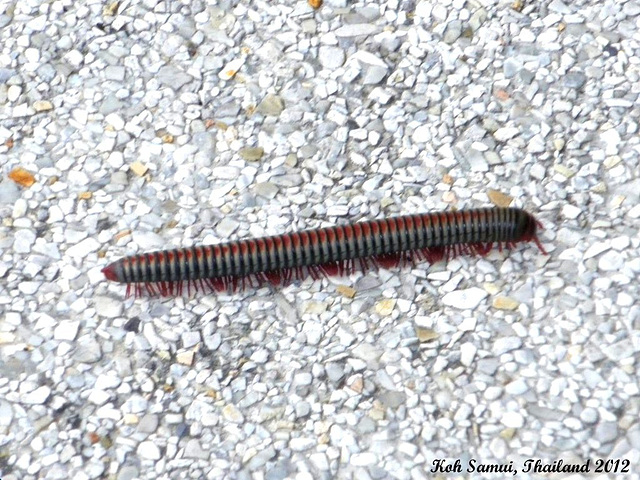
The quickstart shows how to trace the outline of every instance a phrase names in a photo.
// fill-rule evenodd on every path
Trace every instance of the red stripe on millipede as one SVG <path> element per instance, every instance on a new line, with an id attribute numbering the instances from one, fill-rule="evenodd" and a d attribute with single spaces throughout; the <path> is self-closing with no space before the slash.
<path id="1" fill-rule="evenodd" d="M 360 230 L 358 233 L 360 240 L 362 243 L 363 251 L 360 253 L 364 256 L 369 255 L 369 245 L 371 237 L 371 233 L 370 222 L 365 222 L 367 223 L 356 224 Z"/>
<path id="2" fill-rule="evenodd" d="M 282 264 L 285 262 L 285 257 L 286 253 L 283 248 L 283 236 L 279 235 L 274 238 L 275 252 L 274 250 L 275 255 L 275 259 L 276 265 L 278 269 L 286 267 Z"/>
<path id="3" fill-rule="evenodd" d="M 308 238 L 310 247 L 311 246 L 318 242 L 317 231 L 315 230 L 309 230 L 304 232 Z"/>
<path id="4" fill-rule="evenodd" d="M 329 242 L 334 243 L 336 242 L 336 237 L 337 239 L 336 233 L 336 229 L 334 228 L 330 228 L 326 231 Z"/>
<path id="5" fill-rule="evenodd" d="M 406 249 L 409 242 L 408 237 L 407 231 L 405 226 L 404 217 L 396 217 L 394 220 L 395 226 L 398 232 L 398 244 L 400 249 Z"/>
<path id="6" fill-rule="evenodd" d="M 264 267 L 264 257 L 262 256 L 267 247 L 264 243 L 264 238 L 257 238 L 252 241 L 255 247 L 254 259 L 256 263 L 256 271 L 262 270 Z"/>
<path id="7" fill-rule="evenodd" d="M 265 267 L 269 270 L 277 269 L 277 265 L 271 264 L 275 263 L 274 246 L 273 237 L 265 237 L 265 259 L 266 263 Z M 273 258 L 273 262 L 272 261 Z"/>
<path id="8" fill-rule="evenodd" d="M 309 253 L 308 257 L 307 262 L 311 263 L 315 262 L 317 258 L 316 253 L 316 249 L 315 245 L 318 237 L 315 234 L 314 230 L 307 230 L 303 232 L 302 231 L 303 235 L 302 239 L 305 249 Z"/>
<path id="9" fill-rule="evenodd" d="M 161 274 L 165 274 L 164 273 L 163 271 L 166 265 L 166 252 L 164 251 L 159 251 L 158 253 L 157 251 L 158 257 L 158 263 Z"/>

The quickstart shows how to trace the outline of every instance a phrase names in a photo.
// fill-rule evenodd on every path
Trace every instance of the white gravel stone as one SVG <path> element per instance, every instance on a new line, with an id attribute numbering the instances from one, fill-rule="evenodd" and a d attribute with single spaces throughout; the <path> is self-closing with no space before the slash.
<path id="1" fill-rule="evenodd" d="M 58 340 L 67 341 L 72 341 L 76 338 L 78 331 L 80 323 L 79 321 L 67 320 L 61 320 L 54 330 L 54 339 Z"/>
<path id="2" fill-rule="evenodd" d="M 583 258 L 587 259 L 595 257 L 608 250 L 611 248 L 609 244 L 605 242 L 597 242 L 590 246 L 585 252 Z"/>
<path id="3" fill-rule="evenodd" d="M 340 27 L 334 32 L 337 37 L 347 38 L 371 35 L 377 33 L 380 29 L 378 26 L 370 24 L 348 24 Z"/>
<path id="4" fill-rule="evenodd" d="M 442 303 L 449 306 L 461 309 L 474 309 L 488 296 L 488 292 L 476 287 L 463 290 L 456 290 L 446 294 L 442 299 Z"/>
<path id="5" fill-rule="evenodd" d="M 244 58 L 237 58 L 227 63 L 218 74 L 218 77 L 223 80 L 229 80 L 234 77 L 244 64 Z"/>
<path id="6" fill-rule="evenodd" d="M 506 412 L 501 416 L 501 421 L 506 427 L 511 428 L 519 428 L 523 427 L 524 423 L 524 418 L 520 413 L 516 412 Z"/>
<path id="7" fill-rule="evenodd" d="M 124 119 L 123 121 L 122 117 L 115 113 L 111 113 L 105 117 L 105 121 L 110 125 L 116 130 L 121 130 L 124 128 L 125 124 Z"/>
<path id="8" fill-rule="evenodd" d="M 224 239 L 228 239 L 231 235 L 239 226 L 239 222 L 229 218 L 225 217 L 226 218 L 222 219 L 216 227 L 216 231 L 220 238 Z"/>
<path id="9" fill-rule="evenodd" d="M 514 127 L 503 127 L 498 129 L 494 132 L 494 136 L 497 141 L 505 142 L 517 136 L 520 132 L 518 128 Z"/>
<path id="10" fill-rule="evenodd" d="M 563 206 L 562 211 L 563 216 L 568 219 L 574 219 L 578 217 L 582 212 L 583 211 L 579 208 L 575 206 L 568 204 Z"/>
<path id="11" fill-rule="evenodd" d="M 308 450 L 316 445 L 317 441 L 311 438 L 293 438 L 289 443 L 289 447 L 294 451 L 300 452 Z"/>
<path id="12" fill-rule="evenodd" d="M 621 253 L 613 250 L 609 250 L 601 256 L 598 262 L 598 268 L 603 271 L 617 271 L 623 266 L 624 262 L 624 258 Z"/>
<path id="13" fill-rule="evenodd" d="M 343 216 L 348 215 L 349 211 L 349 207 L 346 205 L 333 205 L 327 209 L 327 215 L 330 216 Z"/>
<path id="14" fill-rule="evenodd" d="M 69 256 L 79 259 L 85 258 L 91 253 L 96 252 L 101 246 L 99 242 L 92 238 L 87 238 L 68 248 L 66 252 Z"/>
<path id="15" fill-rule="evenodd" d="M 608 155 L 614 155 L 618 153 L 618 149 L 621 141 L 621 138 L 617 130 L 611 128 L 600 133 L 600 140 L 606 144 L 605 153 Z"/>
<path id="16" fill-rule="evenodd" d="M 519 348 L 522 344 L 522 340 L 518 337 L 505 337 L 496 339 L 493 345 L 493 353 L 496 355 L 502 355 L 502 354 Z"/>
<path id="17" fill-rule="evenodd" d="M 460 358 L 460 362 L 465 366 L 470 366 L 473 364 L 475 356 L 477 351 L 477 347 L 473 344 L 469 342 L 465 342 L 467 343 L 462 344 L 460 348 L 461 354 Z"/>
<path id="18" fill-rule="evenodd" d="M 153 232 L 143 231 L 136 231 L 138 230 L 132 232 L 132 238 L 133 242 L 139 246 L 143 250 L 156 250 L 161 249 L 166 246 L 167 242 L 159 235 Z"/>
<path id="19" fill-rule="evenodd" d="M 89 395 L 88 401 L 96 405 L 104 405 L 111 397 L 110 393 L 97 389 L 93 389 Z"/>
<path id="20" fill-rule="evenodd" d="M 123 309 L 123 304 L 120 299 L 103 296 L 99 296 L 95 298 L 95 305 L 98 315 L 108 318 L 115 318 L 119 317 L 122 313 Z"/>
<path id="21" fill-rule="evenodd" d="M 375 465 L 378 461 L 377 457 L 374 453 L 370 452 L 364 452 L 360 453 L 356 453 L 351 456 L 351 465 L 361 467 L 367 467 L 365 466 Z"/>
<path id="22" fill-rule="evenodd" d="M 340 67 L 344 64 L 345 60 L 345 55 L 344 51 L 340 48 L 332 46 L 319 46 L 319 60 L 321 65 L 325 68 L 330 70 L 334 70 Z"/>
<path id="23" fill-rule="evenodd" d="M 35 233 L 30 230 L 24 229 L 19 229 L 15 234 L 13 248 L 16 253 L 29 253 L 36 239 Z"/>
<path id="24" fill-rule="evenodd" d="M 159 447 L 152 441 L 142 441 L 138 446 L 136 452 L 141 458 L 148 460 L 159 460 L 161 457 L 161 452 Z"/>
<path id="25" fill-rule="evenodd" d="M 509 383 L 505 387 L 505 392 L 511 395 L 522 395 L 529 389 L 524 379 L 519 379 Z"/>
<path id="26" fill-rule="evenodd" d="M 51 388 L 47 386 L 41 386 L 22 396 L 21 401 L 22 403 L 30 405 L 41 405 L 45 403 L 49 398 L 51 394 Z"/>

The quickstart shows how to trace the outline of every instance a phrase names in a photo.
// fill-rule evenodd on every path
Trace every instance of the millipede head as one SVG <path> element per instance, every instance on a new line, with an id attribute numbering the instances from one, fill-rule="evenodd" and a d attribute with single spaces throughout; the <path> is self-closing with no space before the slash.
<path id="1" fill-rule="evenodd" d="M 547 253 L 539 240 L 537 233 L 538 228 L 543 229 L 542 224 L 534 216 L 527 212 L 521 211 L 516 231 L 516 237 L 515 241 L 532 241 L 536 244 L 540 251 L 546 255 Z"/>
<path id="2" fill-rule="evenodd" d="M 113 262 L 106 266 L 101 270 L 107 280 L 113 281 L 121 283 L 126 283 L 123 271 L 122 260 L 117 260 L 119 261 Z"/>

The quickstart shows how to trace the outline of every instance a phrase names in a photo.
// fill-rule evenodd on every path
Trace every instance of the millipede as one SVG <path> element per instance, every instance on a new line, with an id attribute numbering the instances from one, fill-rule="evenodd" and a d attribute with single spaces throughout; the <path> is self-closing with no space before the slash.
<path id="1" fill-rule="evenodd" d="M 480 208 L 466 210 L 409 215 L 366 221 L 264 237 L 232 241 L 218 244 L 158 251 L 124 257 L 104 267 L 102 271 L 108 280 L 127 284 L 126 295 L 182 295 L 185 290 L 189 296 L 192 290 L 234 291 L 247 286 L 259 286 L 263 284 L 284 285 L 308 275 L 315 279 L 325 276 L 350 274 L 359 268 L 365 271 L 372 266 L 387 268 L 423 260 L 433 263 L 462 254 L 486 256 L 496 244 L 501 252 L 503 247 L 512 248 L 518 243 L 533 241 L 543 254 L 547 254 L 537 236 L 537 229 L 542 226 L 533 215 L 520 208 Z"/>

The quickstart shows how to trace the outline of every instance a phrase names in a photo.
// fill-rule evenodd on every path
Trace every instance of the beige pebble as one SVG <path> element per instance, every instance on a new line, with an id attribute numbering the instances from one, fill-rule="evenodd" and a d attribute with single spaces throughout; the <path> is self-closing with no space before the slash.
<path id="1" fill-rule="evenodd" d="M 53 105 L 50 101 L 46 100 L 38 100 L 34 102 L 33 107 L 36 112 L 42 112 L 49 111 L 53 109 Z"/>
<path id="2" fill-rule="evenodd" d="M 141 176 L 145 175 L 148 170 L 148 167 L 141 162 L 137 161 L 136 161 L 129 165 L 132 172 L 133 171 L 136 175 Z"/>
<path id="3" fill-rule="evenodd" d="M 340 285 L 336 287 L 336 291 L 345 297 L 350 298 L 354 298 L 356 294 L 356 290 L 351 287 L 343 285 Z"/>
<path id="4" fill-rule="evenodd" d="M 500 437 L 507 441 L 511 440 L 514 436 L 517 430 L 514 428 L 506 428 L 499 433 Z"/>
<path id="5" fill-rule="evenodd" d="M 455 194 L 450 191 L 446 191 L 448 192 L 444 192 L 442 196 L 442 200 L 446 203 L 451 204 L 453 204 L 457 202 L 457 198 Z"/>
<path id="6" fill-rule="evenodd" d="M 195 352 L 191 350 L 187 351 L 179 352 L 176 355 L 176 359 L 179 363 L 187 366 L 191 366 L 194 362 Z"/>
<path id="7" fill-rule="evenodd" d="M 483 284 L 483 286 L 484 290 L 488 292 L 489 294 L 494 295 L 500 292 L 500 288 L 495 284 L 493 283 L 487 282 Z"/>
<path id="8" fill-rule="evenodd" d="M 327 304 L 322 302 L 318 302 L 310 301 L 305 306 L 305 313 L 313 314 L 317 314 L 318 315 L 324 313 L 327 309 Z"/>
<path id="9" fill-rule="evenodd" d="M 419 341 L 423 343 L 435 340 L 439 338 L 439 334 L 435 331 L 431 329 L 419 327 L 415 328 L 416 335 Z"/>
<path id="10" fill-rule="evenodd" d="M 251 161 L 257 161 L 261 159 L 264 153 L 264 149 L 261 147 L 248 147 L 240 149 L 239 154 L 244 160 Z"/>
<path id="11" fill-rule="evenodd" d="M 575 175 L 575 172 L 568 168 L 563 165 L 558 164 L 553 167 L 556 172 L 559 173 L 567 178 L 570 178 Z"/>
<path id="12" fill-rule="evenodd" d="M 617 195 L 612 198 L 611 203 L 611 207 L 613 208 L 617 208 L 622 205 L 626 198 L 626 196 L 622 195 Z"/>
<path id="13" fill-rule="evenodd" d="M 350 389 L 357 393 L 362 393 L 364 386 L 364 382 L 362 376 L 358 375 L 349 385 Z"/>
<path id="14" fill-rule="evenodd" d="M 124 414 L 123 419 L 124 424 L 129 425 L 134 425 L 139 423 L 139 418 L 137 415 L 133 414 Z"/>
<path id="15" fill-rule="evenodd" d="M 103 7 L 103 16 L 112 16 L 116 15 L 119 6 L 119 2 L 118 1 L 114 1 Z"/>
<path id="16" fill-rule="evenodd" d="M 565 142 L 563 139 L 559 138 L 553 140 L 553 144 L 556 151 L 560 151 L 564 148 L 565 144 Z"/>
<path id="17" fill-rule="evenodd" d="M 499 296 L 493 299 L 493 307 L 497 309 L 504 310 L 513 310 L 517 309 L 519 305 L 518 301 L 512 298 L 504 296 Z"/>
<path id="18" fill-rule="evenodd" d="M 243 423 L 244 418 L 241 412 L 232 404 L 229 404 L 222 408 L 222 413 L 225 419 L 231 422 L 236 423 Z"/>
<path id="19" fill-rule="evenodd" d="M 619 164 L 622 160 L 620 156 L 616 155 L 606 157 L 603 163 L 606 168 L 610 169 L 614 167 Z"/>
<path id="20" fill-rule="evenodd" d="M 384 420 L 385 416 L 385 409 L 383 405 L 377 400 L 376 399 L 373 403 L 372 407 L 369 411 L 369 417 L 376 421 Z"/>
<path id="21" fill-rule="evenodd" d="M 396 303 L 396 299 L 386 299 L 379 302 L 375 305 L 375 311 L 380 315 L 385 316 L 390 315 L 395 307 Z"/>
<path id="22" fill-rule="evenodd" d="M 487 193 L 490 201 L 495 205 L 499 207 L 509 207 L 513 200 L 510 196 L 496 190 L 489 190 Z"/>

